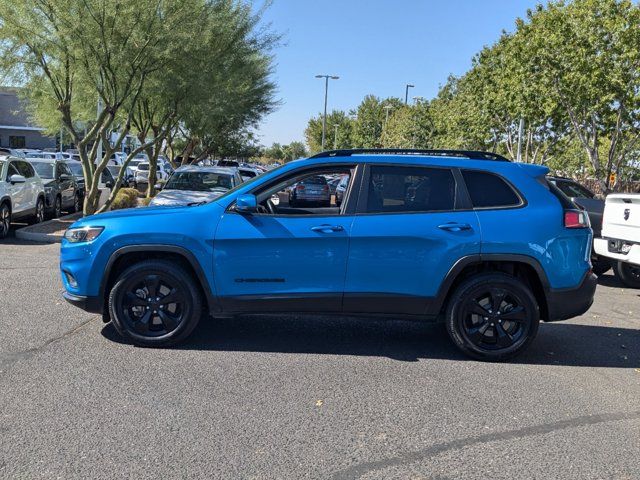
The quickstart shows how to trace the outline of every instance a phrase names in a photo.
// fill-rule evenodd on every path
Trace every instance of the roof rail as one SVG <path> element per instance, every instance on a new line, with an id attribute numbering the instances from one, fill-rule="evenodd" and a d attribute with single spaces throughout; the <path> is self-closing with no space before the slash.
<path id="1" fill-rule="evenodd" d="M 354 149 L 332 150 L 321 152 L 309 158 L 340 157 L 346 157 L 359 154 L 383 154 L 406 155 L 450 156 L 453 157 L 459 157 L 476 160 L 488 160 L 509 162 L 510 160 L 501 155 L 495 153 L 489 152 L 469 150 L 447 150 L 411 149 L 396 149 L 392 148 L 370 149 L 361 148 L 363 149 Z"/>

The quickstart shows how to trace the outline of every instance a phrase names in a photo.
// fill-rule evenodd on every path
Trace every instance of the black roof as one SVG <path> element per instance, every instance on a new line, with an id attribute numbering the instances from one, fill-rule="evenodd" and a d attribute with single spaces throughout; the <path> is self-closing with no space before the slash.
<path id="1" fill-rule="evenodd" d="M 440 156 L 457 157 L 478 160 L 487 160 L 509 162 L 504 156 L 491 152 L 468 150 L 412 149 L 404 149 L 382 148 L 380 149 L 355 149 L 333 150 L 325 151 L 312 156 L 311 158 L 340 157 L 346 157 L 359 154 L 368 154 L 413 155 Z"/>

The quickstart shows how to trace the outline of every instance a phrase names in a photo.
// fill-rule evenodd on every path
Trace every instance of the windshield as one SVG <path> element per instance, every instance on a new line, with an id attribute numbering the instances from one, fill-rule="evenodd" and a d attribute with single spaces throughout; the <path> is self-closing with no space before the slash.
<path id="1" fill-rule="evenodd" d="M 121 166 L 107 166 L 108 170 L 112 173 L 113 176 L 117 176 L 119 174 Z"/>
<path id="2" fill-rule="evenodd" d="M 39 176 L 44 179 L 54 179 L 54 166 L 53 164 L 38 162 L 33 162 L 33 166 Z"/>
<path id="3" fill-rule="evenodd" d="M 70 169 L 71 170 L 73 175 L 76 176 L 83 176 L 82 164 L 78 163 L 72 163 L 70 162 L 66 164 Z"/>
<path id="4" fill-rule="evenodd" d="M 224 174 L 207 172 L 176 172 L 167 183 L 165 189 L 211 192 L 225 192 L 233 187 L 233 182 L 232 175 L 228 174 Z"/>

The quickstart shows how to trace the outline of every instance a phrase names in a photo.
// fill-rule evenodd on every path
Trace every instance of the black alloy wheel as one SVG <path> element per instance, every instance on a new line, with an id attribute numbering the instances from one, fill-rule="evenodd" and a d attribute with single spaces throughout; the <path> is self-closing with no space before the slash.
<path id="1" fill-rule="evenodd" d="M 134 265 L 122 273 L 113 288 L 109 297 L 110 316 L 117 330 L 124 336 L 129 338 L 138 345 L 151 346 L 166 346 L 179 342 L 191 333 L 199 321 L 202 312 L 200 294 L 191 276 L 178 265 L 171 262 L 159 260 L 149 260 Z"/>
<path id="2" fill-rule="evenodd" d="M 72 209 L 73 209 L 73 213 L 81 212 L 82 208 L 82 200 L 80 194 L 76 192 L 74 196 L 74 201 Z"/>
<path id="3" fill-rule="evenodd" d="M 0 239 L 6 238 L 9 232 L 11 223 L 11 213 L 8 205 L 5 203 L 0 206 Z"/>
<path id="4" fill-rule="evenodd" d="M 61 215 L 62 208 L 61 203 L 61 199 L 58 195 L 55 199 L 54 206 L 53 217 L 58 219 Z"/>
<path id="5" fill-rule="evenodd" d="M 539 321 L 539 311 L 535 298 L 529 288 L 517 278 L 501 273 L 477 275 L 464 282 L 458 287 L 451 298 L 447 311 L 447 326 L 450 336 L 461 350 L 474 358 L 486 360 L 503 360 L 518 354 L 529 345 L 537 332 Z"/>

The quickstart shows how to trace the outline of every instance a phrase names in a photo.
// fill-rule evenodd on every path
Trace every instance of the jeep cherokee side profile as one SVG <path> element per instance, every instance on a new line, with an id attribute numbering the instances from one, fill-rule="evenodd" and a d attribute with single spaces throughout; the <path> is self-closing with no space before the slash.
<path id="1" fill-rule="evenodd" d="M 205 312 L 214 317 L 246 313 L 283 312 L 402 317 L 430 321 L 443 320 L 455 345 L 472 358 L 502 361 L 523 351 L 535 337 L 540 322 L 568 319 L 586 312 L 592 303 L 597 282 L 590 263 L 592 233 L 585 213 L 545 179 L 547 167 L 513 163 L 495 154 L 471 151 L 397 150 L 364 150 L 328 151 L 310 158 L 291 162 L 238 186 L 209 203 L 178 207 L 159 207 L 122 210 L 83 218 L 67 231 L 61 247 L 61 272 L 67 301 L 111 321 L 119 333 L 137 345 L 168 346 L 186 339 Z M 340 205 L 301 206 L 287 203 L 290 188 L 306 178 L 348 176 L 348 186 Z"/>

